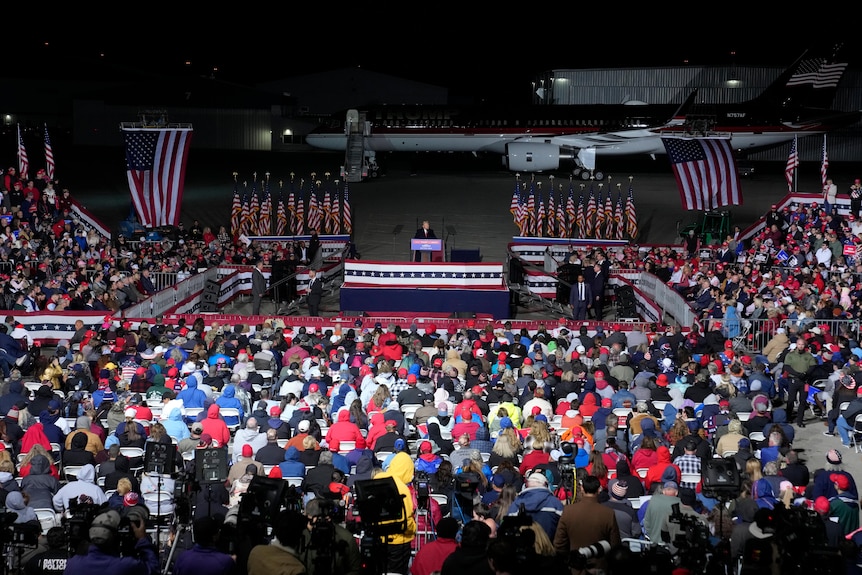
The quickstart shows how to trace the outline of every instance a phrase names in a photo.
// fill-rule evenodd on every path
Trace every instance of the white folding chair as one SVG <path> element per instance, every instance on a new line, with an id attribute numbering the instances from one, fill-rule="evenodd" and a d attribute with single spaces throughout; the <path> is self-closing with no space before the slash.
<path id="1" fill-rule="evenodd" d="M 60 526 L 60 522 L 55 511 L 49 508 L 35 508 L 34 510 L 42 527 L 42 533 L 46 535 L 49 529 Z"/>
<path id="2" fill-rule="evenodd" d="M 232 435 L 238 430 L 241 424 L 239 408 L 221 408 L 219 412 L 222 418 L 225 419 L 227 426 Z M 227 423 L 229 417 L 231 422 L 232 423 Z"/>

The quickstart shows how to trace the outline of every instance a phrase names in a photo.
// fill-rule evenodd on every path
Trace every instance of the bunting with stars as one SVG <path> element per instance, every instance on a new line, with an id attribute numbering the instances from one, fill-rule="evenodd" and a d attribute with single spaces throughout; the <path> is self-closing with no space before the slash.
<path id="1" fill-rule="evenodd" d="M 499 264 L 489 263 L 434 263 L 426 265 L 416 264 L 407 269 L 400 263 L 353 261 L 344 262 L 344 282 L 352 287 L 419 288 L 440 288 L 463 287 L 471 289 L 480 289 L 499 290 L 503 284 L 502 270 Z"/>

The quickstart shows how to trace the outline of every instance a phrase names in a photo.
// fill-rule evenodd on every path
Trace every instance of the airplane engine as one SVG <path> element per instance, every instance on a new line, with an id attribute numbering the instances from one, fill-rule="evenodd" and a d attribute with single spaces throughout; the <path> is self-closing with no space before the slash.
<path id="1" fill-rule="evenodd" d="M 558 169 L 560 164 L 560 146 L 551 144 L 531 142 L 513 142 L 506 145 L 505 164 L 510 171 L 527 172 L 538 172 Z"/>

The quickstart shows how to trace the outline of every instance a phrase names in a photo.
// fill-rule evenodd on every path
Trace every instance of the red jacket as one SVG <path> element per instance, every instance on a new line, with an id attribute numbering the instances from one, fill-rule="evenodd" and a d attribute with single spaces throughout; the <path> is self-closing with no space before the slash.
<path id="1" fill-rule="evenodd" d="M 207 416 L 202 422 L 203 431 L 202 434 L 209 434 L 212 438 L 214 442 L 218 442 L 218 446 L 222 447 L 227 446 L 231 438 L 229 429 L 220 415 L 220 407 L 216 404 L 211 404 L 207 411 Z"/>
<path id="2" fill-rule="evenodd" d="M 340 450 L 340 441 L 354 441 L 356 449 L 364 449 L 366 446 L 366 439 L 362 436 L 359 426 L 350 421 L 350 412 L 346 408 L 338 412 L 337 421 L 331 425 L 326 435 L 325 439 L 329 446 L 330 450 L 336 451 Z"/>
<path id="3" fill-rule="evenodd" d="M 424 544 L 417 552 L 412 562 L 410 571 L 412 575 L 430 575 L 435 572 L 440 572 L 445 559 L 456 550 L 459 546 L 455 539 L 438 538 L 438 539 Z"/>

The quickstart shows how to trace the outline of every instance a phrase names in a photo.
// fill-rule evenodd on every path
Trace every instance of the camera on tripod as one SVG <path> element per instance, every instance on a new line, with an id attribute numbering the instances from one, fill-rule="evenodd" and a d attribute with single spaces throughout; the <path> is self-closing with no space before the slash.
<path id="1" fill-rule="evenodd" d="M 417 509 L 429 509 L 430 491 L 429 482 L 430 478 L 429 474 L 425 472 L 417 471 L 414 477 L 414 485 L 417 496 Z"/>

